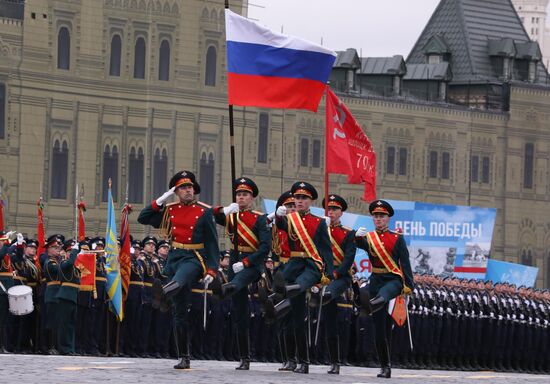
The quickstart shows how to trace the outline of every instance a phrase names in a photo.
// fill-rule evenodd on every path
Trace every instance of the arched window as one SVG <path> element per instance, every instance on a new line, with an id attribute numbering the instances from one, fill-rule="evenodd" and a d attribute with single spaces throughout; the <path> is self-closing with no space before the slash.
<path id="1" fill-rule="evenodd" d="M 300 151 L 300 166 L 307 167 L 309 164 L 309 140 L 305 138 L 301 138 Z"/>
<path id="2" fill-rule="evenodd" d="M 438 153 L 435 151 L 431 151 L 429 154 L 429 177 L 432 178 L 437 178 L 438 172 Z"/>
<path id="3" fill-rule="evenodd" d="M 53 144 L 51 175 L 51 197 L 57 199 L 66 199 L 67 197 L 68 164 L 68 146 L 66 141 L 61 142 L 57 140 Z"/>
<path id="4" fill-rule="evenodd" d="M 70 35 L 69 31 L 67 27 L 61 27 L 58 33 L 58 49 L 57 68 L 66 70 L 70 69 Z"/>
<path id="5" fill-rule="evenodd" d="M 260 113 L 259 120 L 258 143 L 258 157 L 257 159 L 258 163 L 267 163 L 268 151 L 268 141 L 269 119 L 269 115 L 266 113 Z"/>
<path id="6" fill-rule="evenodd" d="M 313 140 L 312 162 L 312 167 L 317 168 L 321 167 L 320 166 L 321 160 L 321 144 L 320 140 Z"/>
<path id="7" fill-rule="evenodd" d="M 144 37 L 139 37 L 136 41 L 135 45 L 134 60 L 134 78 L 139 79 L 145 79 L 145 70 L 146 50 L 146 46 Z"/>
<path id="8" fill-rule="evenodd" d="M 450 177 L 450 153 L 448 152 L 443 152 L 442 155 L 442 168 L 441 175 L 442 179 L 449 179 Z"/>
<path id="9" fill-rule="evenodd" d="M 104 150 L 103 159 L 103 166 L 102 189 L 102 201 L 105 202 L 108 200 L 108 181 L 110 177 L 112 184 L 111 190 L 112 192 L 113 200 L 117 202 L 118 192 L 118 149 L 116 145 L 115 145 L 110 149 L 109 145 L 106 145 Z"/>
<path id="10" fill-rule="evenodd" d="M 142 148 L 139 148 L 136 152 L 136 150 L 133 146 L 130 151 L 129 160 L 129 173 L 128 171 L 129 179 L 129 190 L 128 194 L 129 198 L 129 202 L 134 203 L 143 203 L 144 185 L 144 156 Z"/>
<path id="11" fill-rule="evenodd" d="M 471 157 L 471 182 L 478 182 L 479 180 L 479 156 L 475 155 Z"/>
<path id="12" fill-rule="evenodd" d="M 200 174 L 201 196 L 201 200 L 209 204 L 213 204 L 213 200 L 214 196 L 213 192 L 214 190 L 214 159 L 213 154 L 210 154 L 207 159 L 206 153 L 201 154 L 200 167 Z"/>
<path id="13" fill-rule="evenodd" d="M 110 70 L 109 72 L 110 76 L 120 76 L 121 60 L 121 36 L 117 34 L 112 37 L 111 44 L 110 66 Z"/>
<path id="14" fill-rule="evenodd" d="M 482 183 L 486 183 L 487 184 L 489 183 L 490 175 L 490 158 L 486 156 L 484 156 L 482 160 Z"/>
<path id="15" fill-rule="evenodd" d="M 392 174 L 392 176 L 395 172 L 395 147 L 391 146 L 387 148 L 387 155 L 386 170 L 386 174 Z"/>
<path id="16" fill-rule="evenodd" d="M 207 86 L 216 86 L 216 79 L 217 57 L 216 49 L 214 46 L 210 46 L 207 51 L 206 57 L 205 84 Z"/>
<path id="17" fill-rule="evenodd" d="M 159 58 L 159 80 L 167 81 L 169 80 L 170 62 L 170 44 L 167 40 L 163 40 L 160 47 Z"/>
<path id="18" fill-rule="evenodd" d="M 155 151 L 153 165 L 153 196 L 159 196 L 166 191 L 168 185 L 167 178 L 168 166 L 167 153 L 165 149 L 161 151 L 158 147 Z"/>

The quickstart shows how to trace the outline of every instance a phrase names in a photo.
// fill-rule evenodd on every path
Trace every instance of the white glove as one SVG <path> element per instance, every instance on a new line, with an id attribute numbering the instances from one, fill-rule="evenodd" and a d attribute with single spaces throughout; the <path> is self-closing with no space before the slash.
<path id="1" fill-rule="evenodd" d="M 9 239 L 12 240 L 14 235 L 16 234 L 16 231 L 11 231 L 7 232 L 5 236 Z"/>
<path id="2" fill-rule="evenodd" d="M 22 245 L 24 240 L 24 238 L 22 234 L 21 233 L 17 233 L 17 245 Z"/>
<path id="3" fill-rule="evenodd" d="M 97 244 L 95 243 L 93 243 L 92 246 L 92 250 L 95 250 L 97 248 Z M 134 249 L 132 248 L 131 248 L 132 250 Z"/>
<path id="4" fill-rule="evenodd" d="M 206 287 L 212 283 L 214 279 L 211 275 L 207 274 L 203 279 L 203 283 L 204 283 Z"/>
<path id="5" fill-rule="evenodd" d="M 228 206 L 223 208 L 224 215 L 226 215 L 226 216 L 233 213 L 237 213 L 239 210 L 239 205 L 236 203 L 232 203 Z"/>
<path id="6" fill-rule="evenodd" d="M 330 227 L 331 223 L 331 221 L 330 217 L 326 216 L 324 216 L 324 217 L 327 227 Z"/>
<path id="7" fill-rule="evenodd" d="M 176 187 L 175 186 L 173 187 L 158 198 L 157 197 L 156 204 L 159 206 L 161 206 L 176 193 L 174 192 Z"/>
<path id="8" fill-rule="evenodd" d="M 130 254 L 133 255 L 135 254 L 135 250 L 132 246 L 130 249 Z"/>
<path id="9" fill-rule="evenodd" d="M 313 294 L 315 294 L 319 293 L 319 288 L 316 286 L 312 286 L 310 289 Z"/>
<path id="10" fill-rule="evenodd" d="M 72 247 L 73 250 L 78 250 L 76 251 L 80 250 L 80 246 L 78 242 L 75 241 Z"/>
<path id="11" fill-rule="evenodd" d="M 357 237 L 361 237 L 365 236 L 368 232 L 366 228 L 362 227 L 361 227 L 357 229 L 355 236 Z"/>
<path id="12" fill-rule="evenodd" d="M 238 262 L 234 264 L 233 263 L 232 268 L 234 273 L 236 274 L 243 270 L 244 269 L 244 265 L 243 262 Z"/>
<path id="13" fill-rule="evenodd" d="M 274 212 L 270 213 L 267 217 L 268 222 L 273 222 L 275 218 L 276 214 L 277 213 Z"/>
<path id="14" fill-rule="evenodd" d="M 287 212 L 287 208 L 283 205 L 278 208 L 277 207 L 276 214 L 277 216 L 282 217 L 286 216 Z"/>

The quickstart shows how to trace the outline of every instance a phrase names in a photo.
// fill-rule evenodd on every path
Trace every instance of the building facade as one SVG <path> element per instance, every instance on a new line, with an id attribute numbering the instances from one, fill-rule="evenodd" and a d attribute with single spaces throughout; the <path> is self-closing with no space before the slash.
<path id="1" fill-rule="evenodd" d="M 550 28 L 546 26 L 549 0 L 513 0 L 513 3 L 524 26 L 531 39 L 538 42 L 541 48 L 545 62 L 547 66 L 550 59 Z"/>
<path id="2" fill-rule="evenodd" d="M 36 203 L 41 193 L 45 204 L 45 225 L 48 234 L 58 232 L 73 235 L 76 184 L 87 204 L 86 221 L 88 235 L 103 234 L 106 224 L 107 184 L 111 178 L 117 207 L 127 199 L 138 210 L 165 191 L 170 176 L 180 169 L 194 169 L 202 186 L 201 200 L 215 204 L 227 204 L 231 198 L 231 183 L 223 1 L 177 0 L 29 0 L 0 2 L 0 184 L 6 205 L 7 227 L 21 230 L 33 237 L 36 233 Z M 498 208 L 491 256 L 502 260 L 525 263 L 540 267 L 538 286 L 547 286 L 550 279 L 550 88 L 545 85 L 547 73 L 536 47 L 518 30 L 519 17 L 513 12 L 516 22 L 506 41 L 507 31 L 495 31 L 492 45 L 484 48 L 492 78 L 470 76 L 454 35 L 437 29 L 454 24 L 437 22 L 439 15 L 459 19 L 448 0 L 443 0 L 408 58 L 359 58 L 355 49 L 340 53 L 330 82 L 372 140 L 378 155 L 378 195 L 383 198 Z M 324 172 L 324 106 L 316 113 L 235 107 L 236 172 L 256 179 L 261 197 L 275 199 L 297 179 L 309 180 L 322 192 Z M 363 186 L 346 184 L 344 177 L 332 175 L 330 189 L 347 199 L 352 211 L 366 214 L 368 204 L 360 199 Z M 131 215 L 131 232 L 138 237 L 149 231 L 134 220 Z M 231 2 L 239 13 L 246 14 L 246 2 Z M 491 0 L 511 12 L 511 0 Z M 474 0 L 459 0 L 462 9 L 468 9 Z"/>

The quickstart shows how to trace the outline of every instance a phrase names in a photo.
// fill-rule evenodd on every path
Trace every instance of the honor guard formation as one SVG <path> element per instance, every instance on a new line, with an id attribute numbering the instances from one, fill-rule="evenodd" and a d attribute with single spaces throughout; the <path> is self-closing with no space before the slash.
<path id="1" fill-rule="evenodd" d="M 362 227 L 356 230 L 343 226 L 340 219 L 349 206 L 343 197 L 332 193 L 321 201 L 328 214 L 322 218 L 311 213 L 310 208 L 319 195 L 313 184 L 299 180 L 278 198 L 275 211 L 268 214 L 254 210 L 259 192 L 256 182 L 245 176 L 233 181 L 234 204 L 212 207 L 197 200 L 202 188 L 191 171 L 180 171 L 171 178 L 167 192 L 150 203 L 139 214 L 138 223 L 158 229 L 158 235 L 131 241 L 128 290 L 124 302 L 124 321 L 118 322 L 108 307 L 106 241 L 100 237 L 75 241 L 55 233 L 42 244 L 13 231 L 0 235 L 0 348 L 3 353 L 38 353 L 47 354 L 178 358 L 175 369 L 191 369 L 191 359 L 238 360 L 237 370 L 250 370 L 252 362 L 281 362 L 279 370 L 307 374 L 310 364 L 329 364 L 328 374 L 339 374 L 342 365 L 380 367 L 379 378 L 391 378 L 391 367 L 474 370 L 484 369 L 541 373 L 550 371 L 549 291 L 490 282 L 412 273 L 407 246 L 402 234 L 387 227 L 395 211 L 386 200 L 373 200 L 369 207 L 375 229 L 370 231 Z M 354 261 L 357 247 L 367 253 L 373 270 L 368 280 L 358 276 Z M 218 233 L 224 231 L 230 242 L 229 249 L 220 251 Z M 83 253 L 95 255 L 90 265 L 79 261 Z"/>

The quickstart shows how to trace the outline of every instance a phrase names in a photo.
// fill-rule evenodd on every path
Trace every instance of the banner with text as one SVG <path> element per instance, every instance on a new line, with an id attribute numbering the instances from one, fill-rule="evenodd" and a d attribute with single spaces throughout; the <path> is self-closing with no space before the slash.
<path id="1" fill-rule="evenodd" d="M 535 285 L 538 272 L 538 268 L 519 264 L 495 260 L 488 260 L 486 279 L 491 279 L 493 283 L 504 282 L 514 284 L 519 287 L 519 286 L 534 287 Z"/>
<path id="2" fill-rule="evenodd" d="M 390 220 L 390 229 L 401 228 L 409 250 L 412 270 L 416 273 L 427 273 L 446 276 L 454 275 L 461 277 L 484 279 L 489 256 L 496 214 L 496 209 L 475 207 L 442 205 L 405 201 L 388 200 L 395 210 L 395 214 Z M 342 224 L 354 229 L 365 227 L 369 230 L 374 230 L 374 225 L 370 216 L 345 212 L 342 218 Z M 371 266 L 365 251 L 358 249 L 355 260 L 358 273 L 363 276 L 370 276 Z M 276 201 L 272 200 L 264 200 L 264 206 L 265 212 L 274 212 Z M 322 208 L 315 207 L 311 210 L 314 215 L 325 216 Z M 353 210 L 352 206 L 347 210 Z"/>

